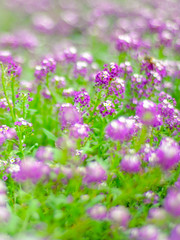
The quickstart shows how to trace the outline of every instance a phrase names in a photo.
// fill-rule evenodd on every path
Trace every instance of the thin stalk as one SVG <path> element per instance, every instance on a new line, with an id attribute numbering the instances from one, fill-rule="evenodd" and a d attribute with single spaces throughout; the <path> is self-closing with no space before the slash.
<path id="1" fill-rule="evenodd" d="M 26 117 L 26 112 L 25 103 L 25 99 L 23 99 L 22 108 L 23 115 L 23 119 L 27 118 Z"/>
<path id="2" fill-rule="evenodd" d="M 93 118 L 93 116 L 97 109 L 96 109 L 98 105 L 100 99 L 101 91 L 99 91 L 99 92 L 96 103 L 95 104 L 95 105 L 90 117 L 89 118 L 87 122 L 88 124 Z"/>
<path id="3" fill-rule="evenodd" d="M 15 118 L 14 111 L 12 105 L 11 105 L 7 94 L 5 80 L 4 68 L 2 64 L 1 65 L 2 72 L 1 75 L 2 82 L 3 90 L 6 100 L 8 104 L 8 106 L 10 110 L 11 115 L 13 122 L 15 122 Z"/>
<path id="4" fill-rule="evenodd" d="M 23 142 L 24 142 L 22 138 L 22 133 L 20 127 L 18 127 L 18 131 L 19 145 L 19 150 L 22 155 L 23 159 L 24 157 L 23 146 Z"/>
<path id="5" fill-rule="evenodd" d="M 47 73 L 46 80 L 46 85 L 48 89 L 51 94 L 52 99 L 55 104 L 56 102 L 56 98 L 53 93 L 49 85 L 49 76 Z"/>
<path id="6" fill-rule="evenodd" d="M 13 111 L 14 117 L 16 115 L 15 112 L 15 98 L 14 85 L 14 78 L 12 75 L 11 80 L 11 85 L 12 99 L 13 107 Z"/>

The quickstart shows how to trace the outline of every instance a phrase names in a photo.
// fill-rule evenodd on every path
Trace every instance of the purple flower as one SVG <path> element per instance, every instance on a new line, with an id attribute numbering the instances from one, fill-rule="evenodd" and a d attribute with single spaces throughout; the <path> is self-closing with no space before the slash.
<path id="1" fill-rule="evenodd" d="M 130 62 L 126 61 L 126 62 L 120 64 L 119 69 L 119 71 L 120 77 L 124 77 L 125 75 L 130 76 L 132 74 L 133 70 L 133 69 Z"/>
<path id="2" fill-rule="evenodd" d="M 20 77 L 22 70 L 21 66 L 15 62 L 14 61 L 10 61 L 12 62 L 9 62 L 7 72 L 9 76 L 13 75 L 15 77 Z"/>
<path id="3" fill-rule="evenodd" d="M 108 95 L 114 95 L 119 98 L 124 98 L 124 95 L 123 95 L 125 91 L 125 83 L 123 79 L 117 78 L 115 80 L 111 81 L 110 86 L 108 88 Z"/>
<path id="4" fill-rule="evenodd" d="M 140 119 L 143 124 L 153 126 L 159 125 L 159 121 L 158 116 L 159 115 L 156 104 L 149 100 L 143 100 L 141 103 L 140 101 L 136 109 L 136 114 Z"/>
<path id="5" fill-rule="evenodd" d="M 101 182 L 106 180 L 107 179 L 107 175 L 105 170 L 99 163 L 95 162 L 91 162 L 86 168 L 86 173 L 84 178 L 83 181 L 88 184 L 91 183 L 101 183 Z"/>
<path id="6" fill-rule="evenodd" d="M 6 47 L 8 47 L 17 48 L 19 44 L 18 45 L 18 40 L 16 36 L 12 34 L 8 33 L 4 34 L 3 34 L 0 39 L 0 42 L 1 46 Z"/>
<path id="7" fill-rule="evenodd" d="M 180 53 L 180 38 L 178 38 L 175 42 L 175 46 L 174 47 L 177 52 Z"/>
<path id="8" fill-rule="evenodd" d="M 81 91 L 75 92 L 74 99 L 75 104 L 78 105 L 76 104 L 80 103 L 80 107 L 84 107 L 85 106 L 89 107 L 90 100 L 90 96 L 89 95 L 85 89 L 81 89 Z"/>
<path id="9" fill-rule="evenodd" d="M 113 63 L 113 62 L 109 64 L 110 66 L 109 67 L 109 71 L 111 78 L 114 78 L 118 76 L 119 74 L 119 67 L 117 63 Z"/>
<path id="10" fill-rule="evenodd" d="M 162 208 L 151 208 L 149 211 L 148 218 L 151 219 L 158 221 L 165 220 L 167 216 L 167 215 L 166 211 Z"/>
<path id="11" fill-rule="evenodd" d="M 119 76 L 119 66 L 115 63 L 110 63 L 109 66 L 106 64 L 104 69 L 103 70 L 103 71 L 97 73 L 95 79 L 96 86 L 103 86 L 101 87 L 106 88 L 109 84 L 112 79 Z"/>
<path id="12" fill-rule="evenodd" d="M 75 139 L 73 139 L 67 136 L 63 136 L 63 137 L 58 138 L 55 144 L 56 144 L 56 147 L 63 150 L 67 150 L 71 152 L 69 153 L 75 153 L 76 144 Z"/>
<path id="13" fill-rule="evenodd" d="M 128 209 L 123 206 L 117 206 L 110 208 L 108 214 L 108 219 L 112 221 L 114 223 L 118 225 L 123 227 L 127 227 L 128 223 L 130 219 L 130 215 Z"/>
<path id="14" fill-rule="evenodd" d="M 73 172 L 71 168 L 67 166 L 61 166 L 60 168 L 60 172 L 62 172 L 65 176 L 67 179 L 71 179 L 73 175 Z"/>
<path id="15" fill-rule="evenodd" d="M 5 138 L 3 134 L 1 132 L 0 135 L 0 145 L 1 145 L 5 142 Z"/>
<path id="16" fill-rule="evenodd" d="M 3 194 L 3 195 L 6 194 L 6 187 L 5 183 L 1 180 L 0 181 L 0 195 Z"/>
<path id="17" fill-rule="evenodd" d="M 159 197 L 156 193 L 150 190 L 144 193 L 145 200 L 144 198 L 144 203 L 147 204 L 153 203 L 154 204 L 158 203 Z"/>
<path id="18" fill-rule="evenodd" d="M 66 104 L 62 104 L 60 108 L 59 117 L 60 123 L 61 121 L 62 128 L 66 128 L 65 127 L 74 125 L 76 123 L 82 123 L 82 120 L 81 115 L 78 111 L 76 107 L 75 108 L 72 104 L 68 104 L 68 103 Z"/>
<path id="19" fill-rule="evenodd" d="M 174 99 L 170 96 L 169 95 L 162 92 L 158 95 L 160 96 L 159 99 L 160 103 L 158 105 L 158 110 L 166 126 L 172 130 L 173 129 L 177 129 L 179 132 L 180 120 L 180 111 L 176 109 L 175 108 L 176 103 L 175 99 Z"/>
<path id="20" fill-rule="evenodd" d="M 83 52 L 80 56 L 79 59 L 80 61 L 84 61 L 88 63 L 89 64 L 91 64 L 93 62 L 93 58 L 91 54 L 87 52 Z"/>
<path id="21" fill-rule="evenodd" d="M 77 56 L 77 49 L 76 48 L 71 46 L 72 47 L 67 48 L 69 49 L 64 50 L 64 57 L 66 62 L 68 63 L 72 63 L 76 62 Z"/>
<path id="22" fill-rule="evenodd" d="M 175 98 L 174 98 L 168 94 L 162 91 L 157 95 L 159 96 L 158 101 L 159 99 L 159 102 L 170 103 L 174 105 L 172 106 L 176 106 L 176 102 Z M 165 102 L 164 101 L 165 99 Z"/>
<path id="23" fill-rule="evenodd" d="M 170 32 L 166 30 L 166 31 L 161 32 L 158 36 L 159 40 L 158 38 L 160 45 L 162 45 L 167 47 L 171 47 L 173 40 L 173 36 Z"/>
<path id="24" fill-rule="evenodd" d="M 36 155 L 35 155 L 38 160 L 43 162 L 52 161 L 54 158 L 53 152 L 51 148 L 47 147 L 40 146 L 42 147 L 39 147 L 36 153 Z"/>
<path id="25" fill-rule="evenodd" d="M 66 82 L 65 77 L 61 76 L 56 76 L 58 75 L 54 76 L 54 77 L 51 82 L 56 84 L 56 87 L 59 88 L 64 88 L 66 86 Z"/>
<path id="26" fill-rule="evenodd" d="M 116 40 L 116 49 L 120 52 L 125 52 L 129 50 L 132 46 L 132 40 L 129 35 L 119 35 L 117 39 Z"/>
<path id="27" fill-rule="evenodd" d="M 0 51 L 0 61 L 3 63 L 8 63 L 13 61 L 13 59 L 11 53 L 8 51 Z"/>
<path id="28" fill-rule="evenodd" d="M 46 68 L 46 72 L 49 73 L 49 72 L 54 73 L 56 69 L 56 61 L 52 58 L 46 58 L 42 60 L 41 65 L 45 67 Z"/>
<path id="29" fill-rule="evenodd" d="M 47 99 L 51 99 L 52 98 L 51 93 L 48 89 L 49 88 L 44 88 L 41 93 L 44 98 Z"/>
<path id="30" fill-rule="evenodd" d="M 12 36 L 14 39 L 14 43 L 13 40 L 11 44 L 10 42 L 7 44 L 12 46 L 10 47 L 20 47 L 31 50 L 35 48 L 36 46 L 37 48 L 38 42 L 38 41 L 35 35 L 31 32 L 27 30 L 21 29 L 23 30 L 19 30 L 13 35 Z M 6 44 L 8 43 L 3 43 Z"/>
<path id="31" fill-rule="evenodd" d="M 133 74 L 131 78 L 131 88 L 132 92 L 133 92 L 137 94 L 138 94 L 138 98 L 141 98 L 142 96 L 149 97 L 149 96 L 151 93 L 153 89 L 149 86 L 148 85 L 148 80 L 142 75 L 137 74 Z"/>
<path id="32" fill-rule="evenodd" d="M 117 120 L 114 120 L 108 124 L 108 126 L 106 128 L 106 136 L 111 138 L 112 139 L 116 141 L 121 141 L 121 142 L 129 140 L 137 130 L 138 129 L 135 123 L 135 120 L 133 119 L 121 117 Z"/>
<path id="33" fill-rule="evenodd" d="M 74 66 L 74 77 L 77 78 L 78 76 L 79 75 L 83 77 L 85 77 L 87 75 L 88 69 L 88 63 L 85 61 L 77 61 Z"/>
<path id="34" fill-rule="evenodd" d="M 175 186 L 179 191 L 180 189 L 180 177 L 178 177 L 178 178 L 174 185 L 175 185 Z"/>
<path id="35" fill-rule="evenodd" d="M 17 137 L 16 130 L 13 128 L 9 128 L 9 127 L 5 125 L 1 125 L 3 126 L 0 126 L 0 145 L 3 144 L 6 139 L 10 139 L 15 138 Z"/>
<path id="36" fill-rule="evenodd" d="M 160 74 L 158 75 L 162 78 L 166 76 L 167 74 L 166 68 L 162 61 L 152 58 L 148 58 L 148 57 L 143 60 L 142 61 L 141 68 L 141 72 L 144 71 L 145 71 L 145 72 L 148 78 L 149 77 L 151 76 L 151 72 L 154 72 L 156 74 Z"/>
<path id="37" fill-rule="evenodd" d="M 169 240 L 179 240 L 180 238 L 180 224 L 177 225 L 173 228 L 169 237 Z"/>
<path id="38" fill-rule="evenodd" d="M 27 81 L 20 81 L 20 85 L 21 89 L 31 92 L 33 91 L 33 82 Z"/>
<path id="39" fill-rule="evenodd" d="M 84 154 L 83 150 L 80 150 L 76 149 L 76 151 L 75 155 L 81 157 L 79 158 L 83 161 L 89 156 L 86 154 Z"/>
<path id="40" fill-rule="evenodd" d="M 6 186 L 4 182 L 3 181 L 0 181 L 0 223 L 7 222 L 10 218 L 10 214 L 6 206 L 7 202 L 6 190 Z M 7 176 L 4 175 L 3 178 L 4 181 L 8 180 L 7 179 Z"/>
<path id="41" fill-rule="evenodd" d="M 2 179 L 3 179 L 5 182 L 8 178 L 5 174 Z"/>
<path id="42" fill-rule="evenodd" d="M 98 109 L 99 111 L 103 118 L 104 117 L 108 115 L 113 115 L 111 114 L 115 113 L 115 106 L 112 102 L 111 100 L 107 100 L 101 104 L 97 107 L 97 111 Z"/>
<path id="43" fill-rule="evenodd" d="M 156 152 L 156 154 L 158 158 L 158 162 L 163 169 L 166 170 L 170 169 L 176 165 L 180 160 L 180 151 L 178 143 L 174 140 L 170 138 L 167 137 L 163 139 L 162 140 L 159 147 Z"/>
<path id="44" fill-rule="evenodd" d="M 164 207 L 166 211 L 170 214 L 175 217 L 179 217 L 180 215 L 180 191 L 174 188 L 170 188 L 166 197 L 164 201 Z"/>
<path id="45" fill-rule="evenodd" d="M 37 14 L 39 15 L 35 15 L 32 20 L 33 22 L 34 27 L 37 31 L 48 34 L 53 32 L 54 28 L 55 28 L 55 24 L 53 20 L 48 16 L 43 14 Z"/>
<path id="46" fill-rule="evenodd" d="M 96 86 L 101 86 L 101 85 L 105 87 L 108 86 L 109 82 L 111 81 L 111 77 L 110 73 L 106 70 L 102 70 L 104 71 L 97 73 L 96 78 L 95 76 L 95 80 Z"/>
<path id="47" fill-rule="evenodd" d="M 155 226 L 151 225 L 146 225 L 148 226 L 145 226 L 139 229 L 139 232 L 137 240 L 158 240 L 159 238 L 159 231 Z"/>
<path id="48" fill-rule="evenodd" d="M 47 74 L 52 73 L 54 73 L 56 69 L 56 61 L 52 58 L 44 58 L 41 62 L 41 64 L 35 67 L 35 72 L 34 74 L 37 80 L 44 80 L 47 75 Z"/>
<path id="49" fill-rule="evenodd" d="M 155 18 L 150 18 L 148 21 L 148 28 L 149 28 L 151 32 L 156 33 L 160 32 L 165 28 L 165 24 L 164 23 L 161 19 Z"/>
<path id="50" fill-rule="evenodd" d="M 64 95 L 62 96 L 73 97 L 75 96 L 75 90 L 72 88 L 67 88 L 69 89 L 64 89 L 62 94 Z"/>
<path id="51" fill-rule="evenodd" d="M 14 125 L 23 126 L 25 126 L 32 127 L 32 123 L 27 122 L 27 121 L 22 118 L 19 118 L 18 121 L 15 122 Z"/>
<path id="52" fill-rule="evenodd" d="M 8 104 L 6 98 L 1 98 L 0 101 L 0 108 L 8 110 Z"/>
<path id="53" fill-rule="evenodd" d="M 88 125 L 87 124 L 83 124 L 75 123 L 70 129 L 70 136 L 75 137 L 73 138 L 79 139 L 77 138 L 83 139 L 89 136 L 89 134 L 90 130 Z"/>
<path id="54" fill-rule="evenodd" d="M 139 172 L 141 167 L 141 163 L 138 155 L 134 154 L 135 155 L 125 155 L 121 161 L 120 165 L 121 169 L 122 170 L 130 173 L 134 173 Z"/>
<path id="55" fill-rule="evenodd" d="M 42 80 L 46 77 L 47 73 L 46 68 L 45 66 L 38 65 L 35 67 L 35 71 L 34 76 L 35 76 L 37 80 Z"/>
<path id="56" fill-rule="evenodd" d="M 105 220 L 107 215 L 107 212 L 106 207 L 100 204 L 98 204 L 88 209 L 87 212 L 90 217 L 96 220 Z"/>
<path id="57" fill-rule="evenodd" d="M 50 171 L 49 167 L 42 162 L 38 161 L 34 161 L 36 160 L 32 158 L 27 158 L 22 161 L 21 161 L 20 165 L 20 169 L 19 171 L 14 173 L 14 177 L 17 182 L 23 182 L 27 180 L 31 180 L 34 184 L 35 183 L 44 177 L 46 177 L 49 175 Z"/>
<path id="58" fill-rule="evenodd" d="M 5 207 L 0 206 L 0 221 L 1 223 L 8 222 L 10 218 L 10 214 L 7 208 Z"/>

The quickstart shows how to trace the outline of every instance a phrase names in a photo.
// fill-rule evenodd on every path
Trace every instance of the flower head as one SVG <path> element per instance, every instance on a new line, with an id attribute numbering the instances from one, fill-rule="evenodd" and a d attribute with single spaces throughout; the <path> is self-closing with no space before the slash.
<path id="1" fill-rule="evenodd" d="M 160 124 L 159 121 L 158 117 L 159 113 L 157 107 L 155 103 L 149 100 L 143 100 L 141 103 L 140 101 L 136 109 L 136 113 L 137 115 L 140 119 L 142 123 L 146 125 L 155 126 Z"/>
<path id="2" fill-rule="evenodd" d="M 107 212 L 106 207 L 101 204 L 98 204 L 88 209 L 87 212 L 90 217 L 96 220 L 105 220 L 106 216 L 107 216 Z"/>
<path id="3" fill-rule="evenodd" d="M 163 169 L 166 170 L 170 169 L 176 165 L 180 160 L 180 151 L 179 146 L 177 142 L 171 138 L 165 137 L 167 138 L 163 138 L 158 149 L 157 148 L 156 154 L 158 158 L 158 162 Z"/>
<path id="4" fill-rule="evenodd" d="M 113 223 L 118 224 L 118 225 L 123 227 L 127 227 L 128 223 L 130 219 L 130 215 L 128 209 L 123 206 L 117 206 L 110 208 L 110 209 L 108 213 L 108 217 L 112 222 Z"/>
<path id="5" fill-rule="evenodd" d="M 101 183 L 101 182 L 106 180 L 107 179 L 107 175 L 105 170 L 99 163 L 95 162 L 91 162 L 86 168 L 86 173 L 84 177 L 83 181 L 88 184 L 91 183 Z"/>

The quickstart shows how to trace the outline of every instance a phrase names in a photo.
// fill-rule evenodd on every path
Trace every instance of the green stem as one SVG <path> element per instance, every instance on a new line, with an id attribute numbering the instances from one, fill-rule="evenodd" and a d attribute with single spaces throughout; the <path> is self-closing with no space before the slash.
<path id="1" fill-rule="evenodd" d="M 139 132 L 139 138 L 135 145 L 135 150 L 138 151 L 140 150 L 143 144 L 145 144 L 146 140 L 147 140 L 148 130 L 147 126 L 143 125 Z"/>
<path id="2" fill-rule="evenodd" d="M 19 150 L 22 155 L 22 158 L 24 158 L 23 145 L 23 141 L 22 136 L 23 138 L 22 133 L 20 127 L 18 127 L 18 135 L 17 133 L 19 140 Z"/>
<path id="3" fill-rule="evenodd" d="M 100 99 L 101 91 L 99 91 L 99 92 L 96 103 L 95 104 L 94 108 L 89 118 L 87 123 L 89 123 L 93 118 L 93 116 L 96 111 L 96 109 L 98 105 Z"/>
<path id="4" fill-rule="evenodd" d="M 52 99 L 55 104 L 56 102 L 56 98 L 53 93 L 49 85 L 49 76 L 47 73 L 46 80 L 46 85 L 48 89 L 51 94 Z"/>
<path id="5" fill-rule="evenodd" d="M 1 74 L 2 81 L 3 91 L 7 101 L 9 109 L 10 109 L 10 111 L 13 122 L 15 122 L 15 102 L 14 85 L 14 79 L 12 76 L 11 81 L 11 86 L 12 96 L 13 108 L 12 105 L 10 103 L 7 93 L 6 89 L 5 78 L 5 72 L 4 68 L 2 64 L 0 64 L 1 66 L 2 72 L 2 76 Z M 23 149 L 23 145 L 21 129 L 18 126 L 17 136 L 18 134 L 19 142 L 19 149 L 22 155 L 23 156 L 24 156 Z"/>
<path id="6" fill-rule="evenodd" d="M 127 52 L 121 52 L 118 57 L 119 63 L 119 64 L 126 61 L 127 57 Z"/>
<path id="7" fill-rule="evenodd" d="M 1 65 L 2 72 L 1 75 L 2 81 L 3 91 L 8 104 L 8 106 L 10 110 L 11 116 L 14 123 L 15 121 L 15 117 L 13 109 L 11 104 L 10 103 L 7 93 L 6 89 L 5 80 L 4 68 L 1 62 L 0 66 Z"/>
<path id="8" fill-rule="evenodd" d="M 15 117 L 15 98 L 14 85 L 14 78 L 12 75 L 11 80 L 11 89 L 12 95 L 13 109 L 13 113 Z"/>
<path id="9" fill-rule="evenodd" d="M 26 117 L 26 112 L 25 103 L 25 99 L 23 99 L 22 107 L 23 115 L 24 120 Z"/>

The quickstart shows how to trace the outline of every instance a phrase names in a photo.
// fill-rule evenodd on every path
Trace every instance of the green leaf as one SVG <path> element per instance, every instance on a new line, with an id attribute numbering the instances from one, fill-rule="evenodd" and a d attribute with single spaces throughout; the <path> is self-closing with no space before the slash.
<path id="1" fill-rule="evenodd" d="M 48 138 L 48 139 L 52 139 L 50 140 L 56 141 L 57 139 L 57 137 L 52 133 L 46 129 L 43 128 L 43 131 Z"/>

